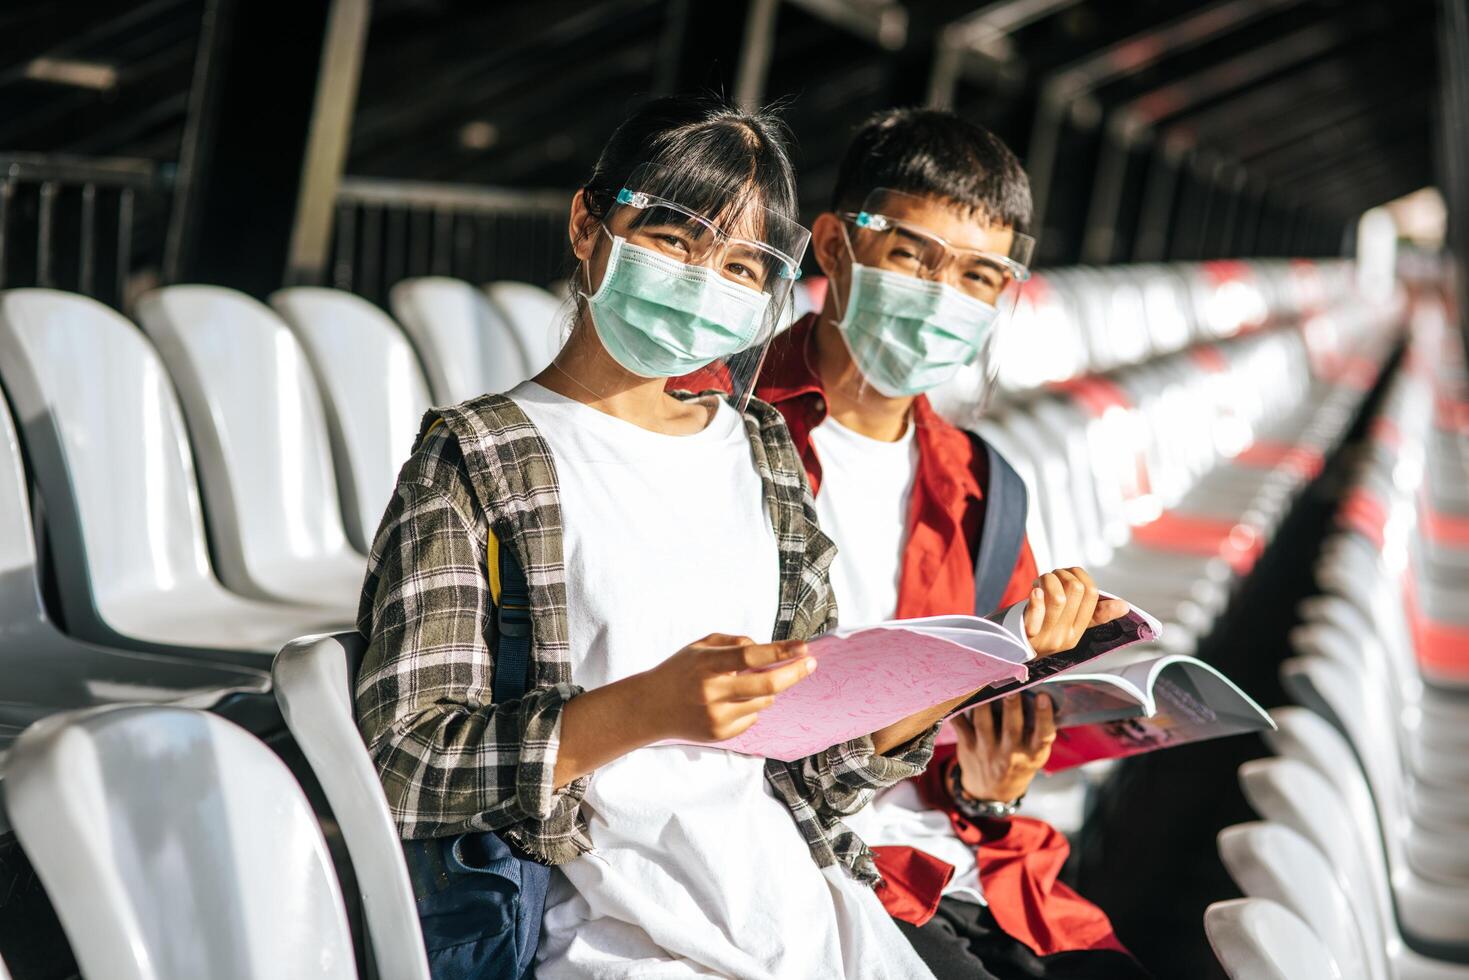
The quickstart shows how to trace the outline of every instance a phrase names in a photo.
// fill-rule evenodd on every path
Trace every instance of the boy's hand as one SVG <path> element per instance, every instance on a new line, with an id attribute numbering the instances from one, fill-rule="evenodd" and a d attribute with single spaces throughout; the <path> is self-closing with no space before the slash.
<path id="1" fill-rule="evenodd" d="M 1035 581 L 1023 622 L 1027 637 L 1037 655 L 1042 656 L 1075 648 L 1087 628 L 1109 622 L 1127 614 L 1131 608 L 1125 601 L 1118 599 L 1099 600 L 1098 590 L 1089 574 L 1080 566 L 1048 572 Z"/>
<path id="2" fill-rule="evenodd" d="M 1023 795 L 1036 774 L 1046 763 L 1056 736 L 1053 701 L 1042 692 L 1032 699 L 1018 693 L 997 702 L 986 703 L 951 719 L 957 738 L 957 758 L 964 792 L 975 799 L 1009 803 Z"/>

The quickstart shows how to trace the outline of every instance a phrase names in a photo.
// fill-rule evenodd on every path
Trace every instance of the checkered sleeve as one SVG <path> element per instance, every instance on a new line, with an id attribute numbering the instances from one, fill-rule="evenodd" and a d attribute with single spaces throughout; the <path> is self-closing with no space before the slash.
<path id="1" fill-rule="evenodd" d="M 938 725 L 884 754 L 876 753 L 870 736 L 864 736 L 830 747 L 822 752 L 784 765 L 789 771 L 794 784 L 823 816 L 838 817 L 854 814 L 869 802 L 877 791 L 922 773 L 932 755 Z"/>
<path id="2" fill-rule="evenodd" d="M 554 779 L 563 706 L 582 690 L 569 683 L 538 687 L 516 701 L 492 704 L 493 659 L 490 646 L 492 598 L 485 561 L 488 531 L 457 464 L 452 439 L 438 434 L 429 437 L 405 467 L 372 549 L 358 627 L 370 641 L 355 688 L 359 726 L 384 786 L 391 811 L 404 839 L 446 836 L 472 830 L 499 831 L 546 863 L 562 863 L 588 847 L 578 807 L 587 782 L 585 777 L 557 790 Z"/>

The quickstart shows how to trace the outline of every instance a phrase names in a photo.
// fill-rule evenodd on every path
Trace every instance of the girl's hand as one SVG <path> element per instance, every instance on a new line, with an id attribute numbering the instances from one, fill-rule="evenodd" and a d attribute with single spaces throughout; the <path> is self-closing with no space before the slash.
<path id="1" fill-rule="evenodd" d="M 647 712 L 658 732 L 658 738 L 717 742 L 737 735 L 754 725 L 759 712 L 772 704 L 776 695 L 809 676 L 816 668 L 816 660 L 808 656 L 805 642 L 793 640 L 759 645 L 747 637 L 712 634 L 690 644 L 653 669 L 639 676 L 639 710 Z"/>
<path id="2" fill-rule="evenodd" d="M 1072 649 L 1078 644 L 1084 631 L 1089 627 L 1109 622 L 1127 614 L 1131 608 L 1125 601 L 1118 599 L 1099 600 L 1098 589 L 1088 573 L 1079 567 L 1050 571 L 1035 581 L 1023 622 L 1027 637 L 1037 655 L 1042 656 Z"/>

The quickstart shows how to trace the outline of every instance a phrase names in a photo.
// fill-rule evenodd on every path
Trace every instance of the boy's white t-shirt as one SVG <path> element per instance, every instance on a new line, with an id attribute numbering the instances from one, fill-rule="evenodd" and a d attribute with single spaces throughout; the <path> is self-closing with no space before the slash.
<path id="1" fill-rule="evenodd" d="M 764 777 L 764 760 L 703 747 L 661 746 L 638 750 L 594 771 L 582 806 L 595 850 L 558 868 L 547 902 L 536 969 L 538 977 L 607 977 L 898 978 L 931 976 L 870 889 L 837 868 L 818 869 L 788 809 L 772 793 Z M 779 591 L 777 548 L 742 417 L 722 401 L 708 427 L 691 436 L 652 433 L 526 381 L 509 393 L 549 444 L 560 484 L 573 679 L 589 690 L 654 667 L 689 643 L 714 631 L 771 640 Z"/>
<path id="2" fill-rule="evenodd" d="M 912 422 L 899 440 L 887 443 L 858 433 L 829 417 L 811 431 L 811 439 L 821 465 L 821 479 L 815 502 L 820 527 L 836 542 L 838 550 L 830 572 L 842 627 L 887 621 L 895 615 L 912 492 L 918 469 L 918 449 Z M 952 865 L 955 871 L 943 894 L 984 903 L 974 850 L 955 836 L 946 813 L 926 807 L 912 783 L 903 782 L 879 794 L 870 806 L 845 821 L 870 846 L 889 844 L 916 847 Z"/>

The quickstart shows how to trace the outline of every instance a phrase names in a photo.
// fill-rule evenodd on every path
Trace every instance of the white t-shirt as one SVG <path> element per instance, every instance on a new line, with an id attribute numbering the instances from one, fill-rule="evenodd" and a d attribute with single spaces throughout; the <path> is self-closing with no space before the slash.
<path id="1" fill-rule="evenodd" d="M 787 808 L 774 797 L 764 777 L 764 760 L 706 748 L 661 745 L 636 751 L 594 772 L 582 806 L 595 850 L 557 869 L 547 901 L 536 971 L 541 978 L 592 977 L 898 978 L 931 976 L 868 888 L 836 868 L 818 869 Z M 527 382 L 509 393 L 550 445 L 561 490 L 573 679 L 588 690 L 654 667 L 693 640 L 714 631 L 771 639 L 778 603 L 778 553 L 742 418 L 723 402 L 705 430 L 685 437 L 653 433 Z"/>
<path id="2" fill-rule="evenodd" d="M 820 527 L 837 543 L 838 551 L 830 572 L 842 626 L 866 625 L 891 619 L 896 614 L 903 548 L 906 544 L 907 520 L 918 464 L 918 450 L 912 423 L 896 442 L 879 441 L 856 432 L 829 417 L 810 433 L 821 467 L 821 480 L 815 503 Z M 870 806 L 845 821 L 870 846 L 893 844 L 916 847 L 954 866 L 955 872 L 943 893 L 977 902 L 984 902 L 974 851 L 954 834 L 946 813 L 924 807 L 915 787 L 905 781 L 879 794 Z"/>
<path id="3" fill-rule="evenodd" d="M 838 544 L 838 553 L 830 570 L 843 626 L 865 625 L 891 619 L 897 606 L 902 551 L 905 541 L 909 503 L 917 472 L 918 451 L 911 422 L 898 441 L 886 442 L 857 433 L 830 417 L 811 431 L 811 440 L 821 464 L 820 489 L 815 499 L 820 528 Z"/>

